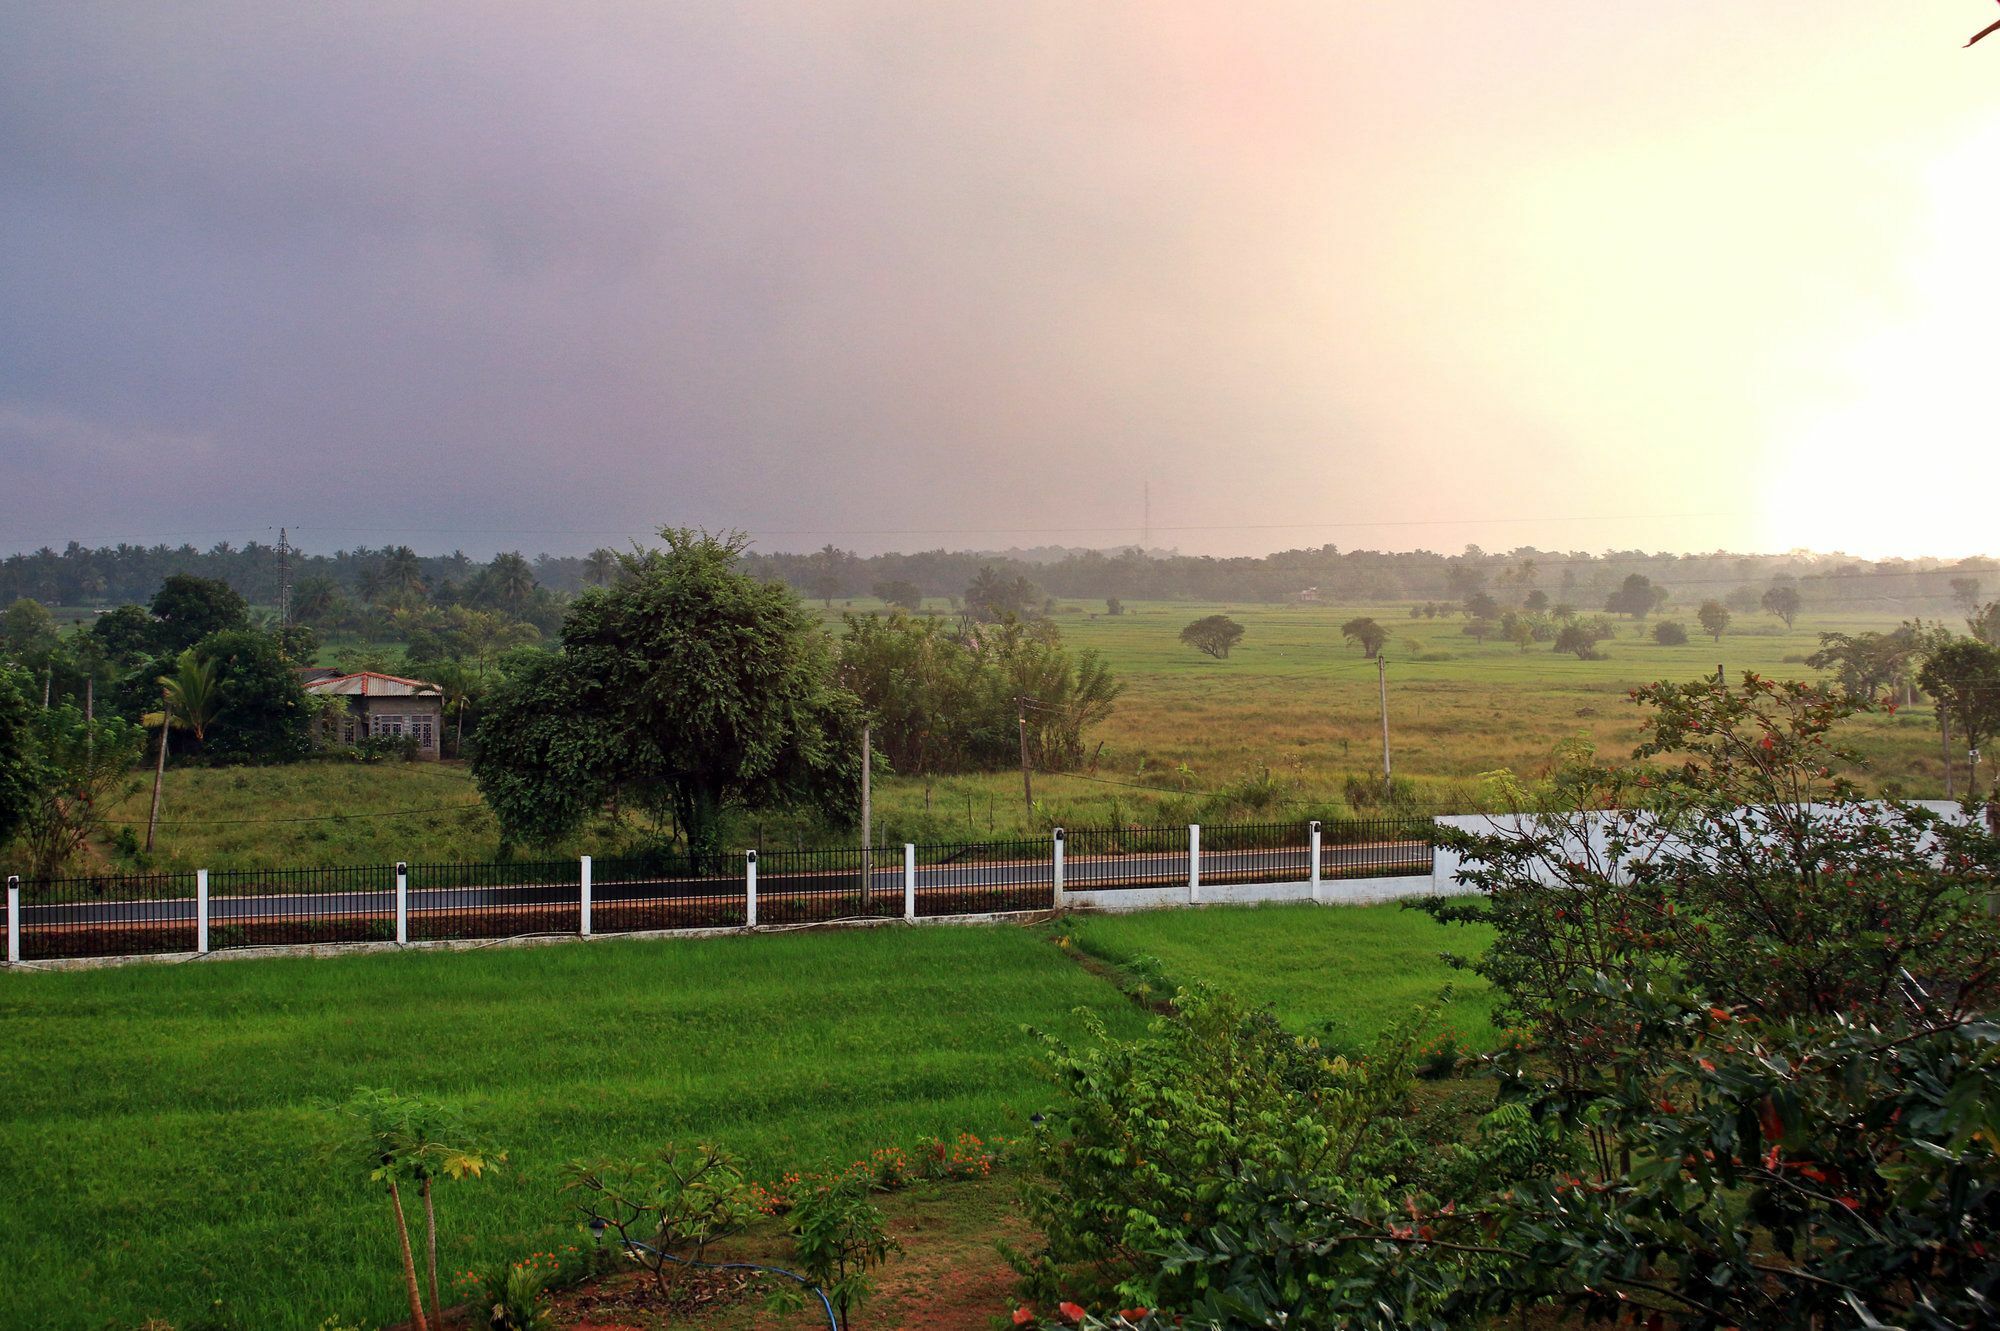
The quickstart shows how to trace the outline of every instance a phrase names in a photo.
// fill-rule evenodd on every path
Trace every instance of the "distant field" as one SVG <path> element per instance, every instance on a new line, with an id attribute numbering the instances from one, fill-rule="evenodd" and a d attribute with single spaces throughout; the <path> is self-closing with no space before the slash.
<path id="1" fill-rule="evenodd" d="M 1455 995 L 1439 1017 L 1442 1024 L 1459 1031 L 1474 1048 L 1492 1049 L 1497 1038 L 1490 1022 L 1490 989 L 1479 976 L 1445 966 L 1440 954 L 1477 955 L 1488 941 L 1486 931 L 1440 925 L 1421 913 L 1397 905 L 1324 907 L 1307 904 L 1203 908 L 1069 918 L 1051 927 L 1087 953 L 1122 966 L 1151 970 L 1150 958 L 1173 984 L 1205 982 L 1258 1006 L 1268 1005 L 1289 1030 L 1314 1033 L 1330 1022 L 1337 1037 L 1362 1043 L 1434 999 L 1447 984 Z"/>
<path id="2" fill-rule="evenodd" d="M 1893 629 L 1897 617 L 1805 614 L 1790 633 L 1771 615 L 1743 614 L 1719 645 L 1698 634 L 1686 647 L 1662 648 L 1646 637 L 1652 622 L 1624 623 L 1599 662 L 1465 637 L 1461 620 L 1411 620 L 1406 607 L 1129 603 L 1123 616 L 1103 615 L 1100 602 L 1059 606 L 1057 619 L 1070 643 L 1102 651 L 1126 686 L 1093 767 L 1081 773 L 1035 775 L 1036 814 L 1025 808 L 1017 771 L 950 777 L 932 784 L 894 775 L 876 784 L 876 833 L 883 842 L 967 839 L 1070 824 L 1298 819 L 1348 813 L 1348 783 L 1372 795 L 1381 771 L 1376 668 L 1340 638 L 1339 625 L 1354 614 L 1370 614 L 1390 629 L 1389 704 L 1394 764 L 1426 806 L 1467 811 L 1482 799 L 1480 774 L 1504 767 L 1534 773 L 1558 741 L 1583 734 L 1608 755 L 1625 755 L 1637 741 L 1639 714 L 1626 692 L 1654 679 L 1687 680 L 1724 668 L 1803 678 L 1819 632 Z M 468 773 L 457 765 L 315 763 L 268 769 L 168 771 L 161 858 L 177 867 L 261 867 L 305 863 L 382 863 L 402 859 L 490 859 L 498 849 L 498 827 L 484 810 L 448 808 L 479 799 Z M 1852 739 L 1872 764 L 1864 780 L 1911 797 L 1939 796 L 1943 785 L 1934 715 L 1923 705 L 1856 721 Z M 1247 634 L 1227 661 L 1212 660 L 1178 643 L 1179 628 L 1202 615 L 1221 611 L 1243 623 Z M 742 818 L 729 836 L 733 843 L 774 848 L 822 839 L 825 830 L 773 813 Z M 146 813 L 144 790 L 114 811 L 139 834 Z M 606 850 L 608 830 L 600 827 L 556 851 Z M 819 611 L 835 624 L 843 611 L 882 608 L 860 599 Z M 1662 616 L 1692 624 L 1692 607 L 1675 607 Z"/>
<path id="3" fill-rule="evenodd" d="M 672 1140 L 719 1139 L 766 1173 L 850 1160 L 879 1144 L 912 1144 L 925 1133 L 1019 1134 L 1040 1093 L 1025 1024 L 1075 1032 L 1074 1008 L 1089 1007 L 1118 1032 L 1139 1030 L 1141 1014 L 1113 990 L 1027 930 L 996 927 L 901 929 L 297 961 L 251 961 L 0 977 L 0 1286 L 7 1291 L 0 1323 L 27 1328 L 130 1327 L 158 1315 L 182 1331 L 219 1327 L 309 1331 L 330 1315 L 377 1324 L 403 1315 L 386 1203 L 318 1155 L 325 1128 L 312 1102 L 364 1085 L 421 1091 L 476 1105 L 510 1158 L 503 1174 L 440 1193 L 451 1270 L 576 1237 L 555 1188 L 561 1163 L 575 1157 L 636 1152 Z"/>

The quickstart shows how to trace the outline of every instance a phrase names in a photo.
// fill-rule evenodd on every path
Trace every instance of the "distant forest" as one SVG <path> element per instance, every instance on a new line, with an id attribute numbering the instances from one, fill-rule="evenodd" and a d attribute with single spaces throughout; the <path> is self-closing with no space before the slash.
<path id="1" fill-rule="evenodd" d="M 1471 547 L 1460 553 L 1345 551 L 1326 544 L 1258 557 L 1218 558 L 1139 550 L 932 551 L 864 557 L 829 546 L 812 553 L 746 554 L 745 571 L 784 583 L 813 599 L 846 599 L 901 585 L 929 597 L 960 599 L 983 569 L 1021 579 L 1049 598 L 1279 603 L 1300 598 L 1342 603 L 1462 600 L 1483 591 L 1513 602 L 1538 589 L 1554 600 L 1595 608 L 1632 573 L 1643 574 L 1677 601 L 1699 601 L 1792 580 L 1807 606 L 1907 613 L 1942 612 L 2000 591 L 2000 563 L 1991 559 L 1866 561 L 1800 552 L 1766 555 L 1556 551 L 1525 547 L 1502 553 Z M 187 573 L 224 580 L 255 605 L 277 604 L 281 564 L 274 544 L 86 547 L 74 542 L 61 551 L 48 548 L 0 559 L 0 606 L 25 596 L 53 606 L 107 606 L 147 600 L 170 574 Z M 321 580 L 363 596 L 393 558 L 415 559 L 426 585 L 466 587 L 492 566 L 462 554 L 411 556 L 405 547 L 361 548 L 327 554 L 292 552 L 292 586 Z M 615 563 L 602 550 L 589 555 L 504 555 L 494 562 L 517 569 L 525 562 L 540 590 L 560 596 L 574 594 L 610 575 Z"/>

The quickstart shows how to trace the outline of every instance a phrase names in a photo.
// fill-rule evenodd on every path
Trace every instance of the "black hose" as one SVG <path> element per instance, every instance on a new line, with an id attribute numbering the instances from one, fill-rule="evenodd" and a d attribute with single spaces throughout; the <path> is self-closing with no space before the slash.
<path id="1" fill-rule="evenodd" d="M 701 1261 L 663 1252 L 647 1244 L 627 1239 L 620 1239 L 621 1245 L 629 1249 L 639 1249 L 653 1254 L 661 1259 L 689 1266 L 721 1270 L 748 1270 L 776 1274 L 789 1278 L 809 1289 L 820 1298 L 828 1320 L 830 1331 L 841 1331 L 834 1310 L 824 1290 L 799 1274 L 781 1268 L 741 1262 L 718 1263 Z"/>

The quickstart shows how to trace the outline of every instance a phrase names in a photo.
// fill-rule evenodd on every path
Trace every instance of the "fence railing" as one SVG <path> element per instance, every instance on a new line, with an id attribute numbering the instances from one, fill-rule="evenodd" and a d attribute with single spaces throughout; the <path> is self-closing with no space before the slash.
<path id="1" fill-rule="evenodd" d="M 1057 830 L 1051 837 L 887 847 L 750 852 L 695 866 L 678 857 L 609 858 L 113 875 L 7 882 L 7 961 L 199 952 L 254 946 L 426 941 L 907 919 L 1044 911 L 1063 906 L 1068 894 L 1171 889 L 1198 903 L 1202 887 L 1274 883 L 1312 884 L 1332 879 L 1422 876 L 1432 873 L 1432 835 L 1429 820 L 1358 820 L 1338 823 L 1285 823 Z"/>

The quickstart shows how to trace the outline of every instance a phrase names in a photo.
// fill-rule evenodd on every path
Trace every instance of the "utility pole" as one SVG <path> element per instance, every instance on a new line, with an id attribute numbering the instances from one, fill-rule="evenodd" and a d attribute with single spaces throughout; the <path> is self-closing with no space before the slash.
<path id="1" fill-rule="evenodd" d="M 872 733 L 871 723 L 864 721 L 861 739 L 861 825 L 863 890 L 862 894 L 864 903 L 873 902 L 872 866 L 872 807 L 871 803 Z"/>
<path id="2" fill-rule="evenodd" d="M 1027 699 L 1023 696 L 1017 696 L 1020 762 L 1023 782 L 1025 811 L 1031 820 L 1033 813 L 1033 802 L 1030 756 L 1026 710 Z"/>
<path id="3" fill-rule="evenodd" d="M 286 627 L 291 626 L 290 579 L 288 534 L 286 528 L 281 527 L 279 545 L 281 623 Z"/>
<path id="4" fill-rule="evenodd" d="M 171 717 L 171 711 L 167 694 L 163 689 L 159 744 L 145 847 L 145 851 L 150 854 L 153 850 L 161 798 L 161 793 Z"/>
<path id="5" fill-rule="evenodd" d="M 1951 748 L 1950 712 L 1941 698 L 1936 705 L 1941 728 L 1944 773 L 1945 781 L 1945 800 L 1954 800 L 1955 774 L 1955 760 Z"/>
<path id="6" fill-rule="evenodd" d="M 1382 737 L 1382 749 L 1385 790 L 1392 788 L 1393 782 L 1386 694 L 1386 658 L 1378 653 L 1377 657 L 1378 669 L 1378 683 Z"/>

